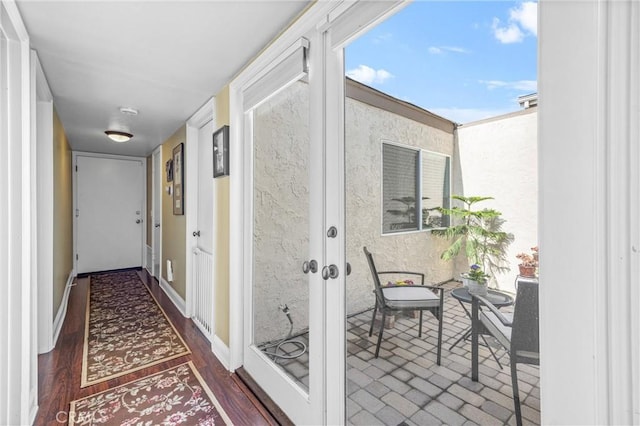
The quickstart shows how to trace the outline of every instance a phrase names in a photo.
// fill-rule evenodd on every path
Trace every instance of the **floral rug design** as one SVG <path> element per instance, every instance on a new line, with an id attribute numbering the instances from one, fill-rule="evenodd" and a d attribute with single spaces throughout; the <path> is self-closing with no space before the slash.
<path id="1" fill-rule="evenodd" d="M 180 424 L 197 425 L 232 425 L 231 421 L 197 371 L 191 361 L 186 363 L 112 389 L 71 402 L 69 418 L 69 425 L 90 425 L 99 424 L 122 425 L 176 425 Z"/>
<path id="2" fill-rule="evenodd" d="M 81 388 L 107 380 L 191 353 L 186 345 L 135 271 L 129 270 L 91 275 L 87 307 Z"/>

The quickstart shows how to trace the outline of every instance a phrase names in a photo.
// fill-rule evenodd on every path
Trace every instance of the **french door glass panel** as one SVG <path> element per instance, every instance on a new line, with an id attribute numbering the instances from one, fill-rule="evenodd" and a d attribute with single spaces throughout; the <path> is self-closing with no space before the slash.
<path id="1" fill-rule="evenodd" d="M 308 393 L 309 363 L 308 351 L 309 299 L 309 286 L 307 276 L 303 274 L 301 267 L 308 257 L 309 247 L 309 170 L 307 166 L 309 161 L 309 95 L 308 84 L 298 80 L 256 108 L 253 113 L 254 159 L 254 201 L 253 316 L 254 344 Z"/>

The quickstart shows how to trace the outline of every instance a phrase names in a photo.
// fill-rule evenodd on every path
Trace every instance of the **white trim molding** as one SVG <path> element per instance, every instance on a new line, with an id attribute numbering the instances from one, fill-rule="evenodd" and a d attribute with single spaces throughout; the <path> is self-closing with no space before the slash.
<path id="1" fill-rule="evenodd" d="M 229 348 L 218 336 L 214 334 L 211 344 L 211 349 L 214 354 L 227 370 L 230 370 L 230 353 Z"/>
<path id="2" fill-rule="evenodd" d="M 589 2 L 543 1 L 539 2 L 539 41 L 540 51 L 539 84 L 539 192 L 540 252 L 541 424 L 640 424 L 640 222 L 640 177 L 638 169 L 640 128 L 640 3 L 632 0 L 602 0 Z M 566 31 L 566 16 L 580 32 Z"/>
<path id="3" fill-rule="evenodd" d="M 161 277 L 160 282 L 160 286 L 161 288 L 184 317 L 188 317 L 186 310 L 186 303 L 182 298 L 175 290 L 165 279 Z"/>
<path id="4" fill-rule="evenodd" d="M 71 289 L 75 284 L 73 283 L 76 276 L 75 270 L 72 270 L 69 275 L 65 287 L 65 291 L 64 291 L 62 300 L 57 313 L 54 320 L 53 325 L 53 333 L 52 346 L 44 352 L 48 352 L 54 348 L 57 343 L 57 340 L 62 329 L 63 324 L 65 319 L 67 310 L 69 297 Z"/>

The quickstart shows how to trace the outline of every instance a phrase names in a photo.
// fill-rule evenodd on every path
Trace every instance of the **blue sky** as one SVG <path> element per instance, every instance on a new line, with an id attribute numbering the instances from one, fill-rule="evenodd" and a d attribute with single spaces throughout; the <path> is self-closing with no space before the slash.
<path id="1" fill-rule="evenodd" d="M 346 49 L 345 69 L 348 76 L 400 99 L 407 101 L 457 122 L 465 123 L 514 111 L 520 109 L 517 98 L 537 91 L 537 3 L 529 1 L 416 1 L 354 41 Z"/>

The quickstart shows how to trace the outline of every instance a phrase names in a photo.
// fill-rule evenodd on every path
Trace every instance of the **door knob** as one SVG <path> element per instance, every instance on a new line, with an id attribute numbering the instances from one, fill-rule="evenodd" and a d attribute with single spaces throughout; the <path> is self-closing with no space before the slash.
<path id="1" fill-rule="evenodd" d="M 329 278 L 334 279 L 338 277 L 339 275 L 339 271 L 338 267 L 334 264 L 331 265 L 323 267 L 322 272 L 322 277 L 324 280 L 328 280 Z"/>
<path id="2" fill-rule="evenodd" d="M 348 261 L 346 264 L 346 274 L 347 276 L 351 274 L 352 269 L 350 264 Z"/>
<path id="3" fill-rule="evenodd" d="M 155 223 L 155 228 L 159 228 L 160 226 L 160 225 L 158 222 L 156 225 Z"/>
<path id="4" fill-rule="evenodd" d="M 141 223 L 141 219 L 136 219 L 136 224 L 140 224 Z"/>
<path id="5" fill-rule="evenodd" d="M 200 237 L 200 231 L 198 230 L 199 231 L 194 231 L 193 234 L 194 237 Z"/>
<path id="6" fill-rule="evenodd" d="M 313 273 L 317 272 L 318 265 L 316 260 L 310 260 L 312 261 L 307 261 L 303 262 L 302 271 L 306 274 L 310 272 Z"/>

